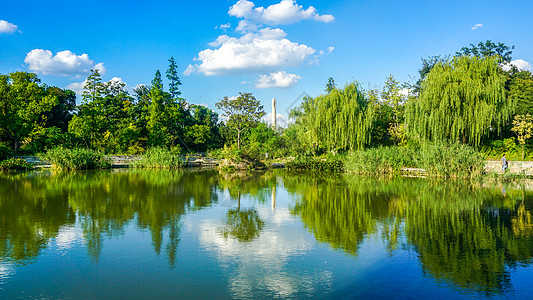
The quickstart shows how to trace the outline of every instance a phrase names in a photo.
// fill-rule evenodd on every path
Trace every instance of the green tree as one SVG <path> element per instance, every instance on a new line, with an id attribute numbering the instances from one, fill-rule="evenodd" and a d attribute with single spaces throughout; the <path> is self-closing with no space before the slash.
<path id="1" fill-rule="evenodd" d="M 463 47 L 460 51 L 456 52 L 456 56 L 471 56 L 484 57 L 497 56 L 499 61 L 499 62 L 508 63 L 512 60 L 512 51 L 516 46 L 508 46 L 501 42 L 495 43 L 489 40 L 484 42 L 480 42 L 476 45 L 472 44 L 468 47 Z"/>
<path id="2" fill-rule="evenodd" d="M 325 91 L 326 93 L 330 93 L 332 90 L 336 88 L 336 84 L 333 78 L 334 77 L 330 77 L 329 76 L 328 81 L 326 85 Z"/>
<path id="3" fill-rule="evenodd" d="M 149 97 L 151 102 L 149 108 L 149 118 L 147 124 L 149 135 L 149 144 L 152 146 L 156 146 L 167 145 L 170 140 L 168 129 L 165 123 L 165 104 L 166 100 L 165 97 L 167 96 L 163 90 L 163 83 L 161 77 L 161 73 L 157 70 L 151 86 Z"/>
<path id="4" fill-rule="evenodd" d="M 480 144 L 482 138 L 488 135 L 491 129 L 499 131 L 504 123 L 508 120 L 513 109 L 513 104 L 505 95 L 505 87 L 506 77 L 499 67 L 499 59 L 495 57 L 482 58 L 469 56 L 461 56 L 444 63 L 439 63 L 434 66 L 423 83 L 419 97 L 409 102 L 406 108 L 406 119 L 407 129 L 410 134 L 418 137 L 423 140 L 438 141 L 459 141 L 476 146 Z"/>
<path id="5" fill-rule="evenodd" d="M 533 74 L 528 71 L 519 71 L 521 72 L 516 72 L 510 75 L 510 79 L 508 83 L 508 96 L 512 102 L 516 104 L 516 108 L 515 113 L 519 115 L 529 114 L 533 114 Z"/>
<path id="6" fill-rule="evenodd" d="M 223 117 L 224 116 L 228 118 L 226 125 L 229 127 L 237 132 L 237 146 L 240 150 L 241 140 L 241 135 L 245 129 L 246 130 L 255 126 L 265 114 L 263 107 L 257 99 L 250 93 L 246 93 L 240 92 L 238 97 L 234 98 L 224 97 L 223 99 L 216 103 L 216 107 L 224 111 Z"/>
<path id="7" fill-rule="evenodd" d="M 169 60 L 170 63 L 169 68 L 166 73 L 166 76 L 170 82 L 169 85 L 169 92 L 172 98 L 172 99 L 176 99 L 182 94 L 179 90 L 179 85 L 181 85 L 182 84 L 178 75 L 177 68 L 178 70 L 178 68 L 175 61 L 173 57 L 172 56 Z"/>
<path id="8" fill-rule="evenodd" d="M 403 143 L 406 139 L 405 132 L 405 127 L 403 123 L 404 119 L 404 105 L 406 100 L 406 96 L 401 93 L 402 87 L 398 81 L 391 75 L 387 79 L 384 87 L 381 94 L 382 99 L 385 105 L 389 106 L 391 113 L 391 118 L 390 123 L 387 130 L 392 140 L 397 144 Z"/>
<path id="9" fill-rule="evenodd" d="M 334 89 L 331 93 L 314 98 L 306 97 L 298 108 L 291 110 L 290 117 L 295 120 L 294 125 L 297 129 L 300 138 L 298 140 L 305 144 L 313 154 L 319 151 L 335 151 L 339 150 L 343 151 L 353 149 L 359 149 L 370 143 L 376 116 L 375 111 L 375 106 L 367 99 L 358 84 L 354 83 L 344 86 L 344 89 Z"/>
<path id="10" fill-rule="evenodd" d="M 513 128 L 511 129 L 517 136 L 518 141 L 522 148 L 522 159 L 526 158 L 525 157 L 525 145 L 528 139 L 532 138 L 533 132 L 533 117 L 529 114 L 524 115 L 515 115 L 513 122 Z"/>
<path id="11" fill-rule="evenodd" d="M 0 134 L 6 137 L 12 143 L 14 152 L 17 152 L 21 145 L 21 141 L 30 135 L 37 125 L 44 125 L 45 116 L 58 104 L 58 98 L 52 94 L 46 92 L 46 88 L 40 84 L 40 80 L 36 74 L 24 72 L 14 72 L 7 75 L 0 75 Z"/>

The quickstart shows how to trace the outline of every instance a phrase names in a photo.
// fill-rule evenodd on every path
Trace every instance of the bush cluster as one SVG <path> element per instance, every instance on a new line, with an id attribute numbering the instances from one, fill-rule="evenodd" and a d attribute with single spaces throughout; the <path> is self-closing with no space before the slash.
<path id="1" fill-rule="evenodd" d="M 0 162 L 0 172 L 19 171 L 25 171 L 33 169 L 33 165 L 27 162 L 26 160 L 18 158 L 9 158 L 11 159 L 4 160 Z"/>
<path id="2" fill-rule="evenodd" d="M 7 146 L 3 145 L 0 145 L 0 161 L 4 160 L 11 156 L 12 154 L 11 150 Z"/>

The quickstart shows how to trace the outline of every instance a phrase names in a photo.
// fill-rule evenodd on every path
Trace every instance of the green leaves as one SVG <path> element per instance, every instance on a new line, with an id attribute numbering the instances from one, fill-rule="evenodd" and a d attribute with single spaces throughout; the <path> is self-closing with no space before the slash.
<path id="1" fill-rule="evenodd" d="M 506 77 L 499 67 L 498 58 L 494 57 L 483 58 L 467 56 L 460 56 L 446 62 L 436 64 L 423 82 L 419 98 L 409 102 L 406 108 L 406 121 L 408 133 L 423 140 L 436 141 L 460 141 L 477 147 L 484 136 L 488 135 L 490 129 L 499 130 L 509 118 L 513 108 L 513 103 L 505 96 L 505 89 Z"/>
<path id="2" fill-rule="evenodd" d="M 330 151 L 356 149 L 362 148 L 370 143 L 371 133 L 376 119 L 375 108 L 365 96 L 358 84 L 353 83 L 344 87 L 344 89 L 332 89 L 328 94 L 319 96 L 315 98 L 306 97 L 300 105 L 291 112 L 291 116 L 295 121 L 293 126 L 297 128 L 299 141 L 314 153 L 324 151 Z"/>
<path id="3" fill-rule="evenodd" d="M 223 99 L 216 103 L 216 107 L 224 111 L 223 116 L 227 117 L 228 121 L 226 122 L 227 126 L 237 131 L 237 140 L 238 148 L 240 148 L 240 143 L 241 141 L 240 136 L 243 131 L 244 130 L 252 127 L 259 122 L 261 118 L 265 115 L 264 109 L 259 100 L 258 100 L 250 93 L 246 93 L 240 92 L 238 97 L 234 98 L 224 97 Z"/>

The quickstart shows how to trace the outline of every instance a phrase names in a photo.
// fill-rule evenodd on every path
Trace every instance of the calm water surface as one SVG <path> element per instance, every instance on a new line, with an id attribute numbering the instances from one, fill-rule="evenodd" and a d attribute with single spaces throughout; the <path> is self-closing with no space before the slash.
<path id="1" fill-rule="evenodd" d="M 533 193 L 520 186 L 484 186 L 478 183 L 446 182 L 422 179 L 376 179 L 342 176 L 291 175 L 283 171 L 228 175 L 213 171 L 181 171 L 112 170 L 69 174 L 52 174 L 48 172 L 0 176 L 0 298 L 48 298 L 52 299 L 107 298 L 338 298 L 342 299 L 361 298 L 533 298 L 533 217 Z"/>

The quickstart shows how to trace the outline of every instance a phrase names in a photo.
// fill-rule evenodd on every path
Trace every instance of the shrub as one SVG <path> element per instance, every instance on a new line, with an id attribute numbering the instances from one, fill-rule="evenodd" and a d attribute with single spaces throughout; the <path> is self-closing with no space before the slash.
<path id="1" fill-rule="evenodd" d="M 18 158 L 11 158 L 0 162 L 0 172 L 17 171 L 25 171 L 33 169 L 33 165 L 27 162 L 26 160 Z"/>
<path id="2" fill-rule="evenodd" d="M 156 168 L 160 169 L 169 168 L 178 168 L 182 167 L 184 163 L 179 154 L 177 154 L 172 151 L 162 147 L 154 147 L 148 149 L 138 160 L 133 163 L 133 167 L 140 168 Z"/>
<path id="3" fill-rule="evenodd" d="M 107 168 L 111 166 L 110 160 L 104 156 L 104 154 L 98 151 L 80 148 L 76 149 L 69 149 L 61 147 L 57 147 L 48 151 L 46 154 L 40 154 L 38 155 L 40 159 L 51 163 L 56 168 L 60 170 L 83 170 Z"/>
<path id="4" fill-rule="evenodd" d="M 0 145 L 0 161 L 4 160 L 11 156 L 12 154 L 10 148 L 4 145 Z"/>

